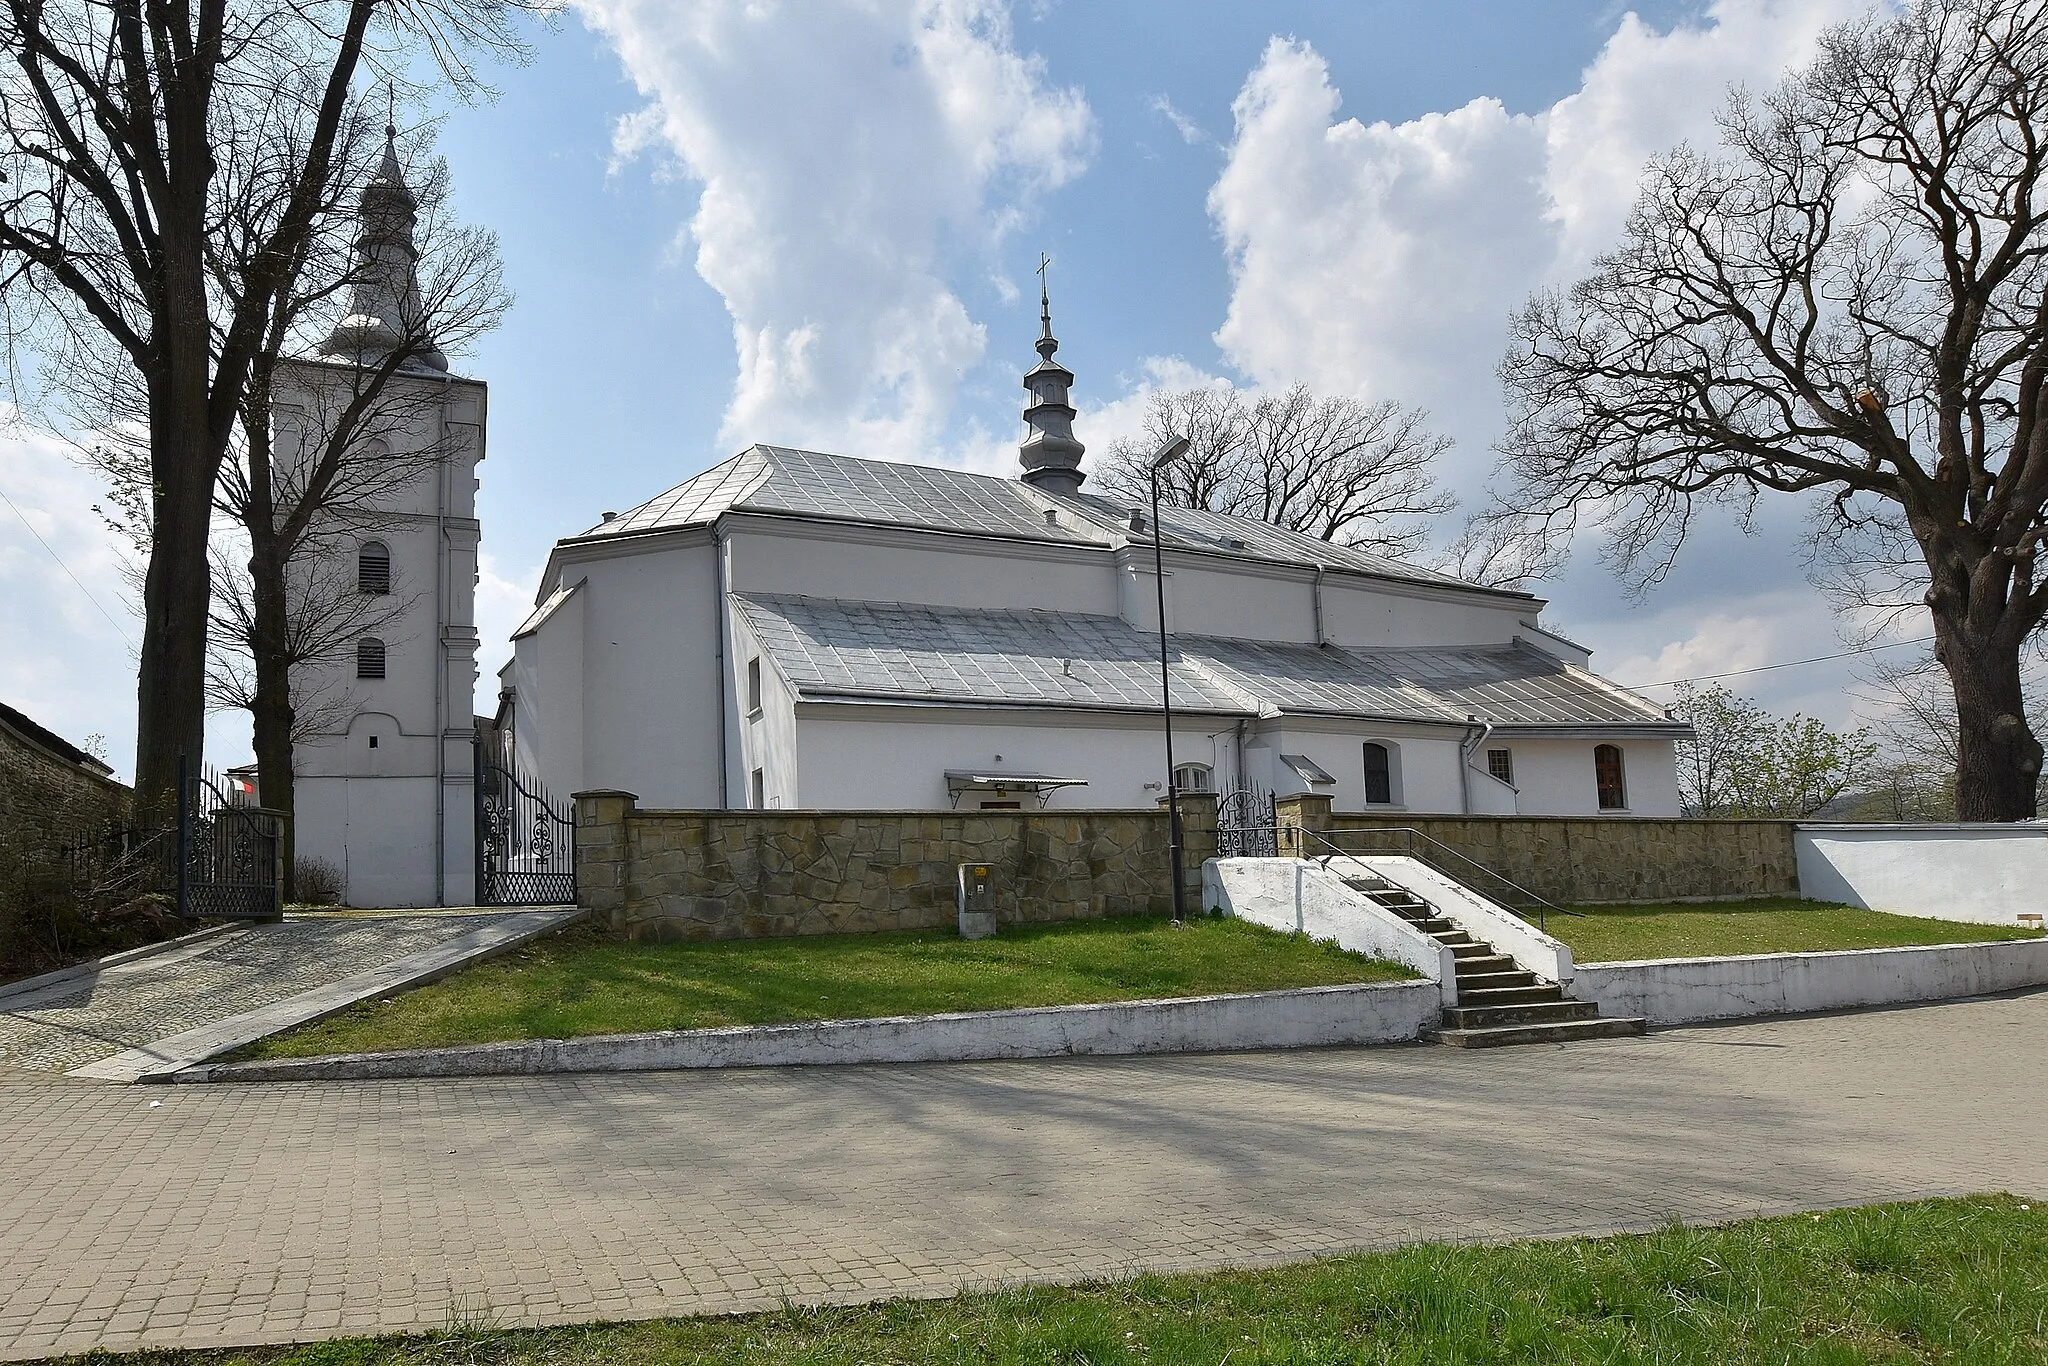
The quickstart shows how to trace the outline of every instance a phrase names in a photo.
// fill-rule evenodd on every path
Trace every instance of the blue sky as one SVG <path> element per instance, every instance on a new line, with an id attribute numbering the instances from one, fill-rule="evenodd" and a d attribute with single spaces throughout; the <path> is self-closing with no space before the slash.
<path id="1" fill-rule="evenodd" d="M 1136 3 L 1132 0 L 585 0 L 532 34 L 532 61 L 494 72 L 495 101 L 447 110 L 441 137 L 464 217 L 496 230 L 517 304 L 502 328 L 456 364 L 492 385 L 484 484 L 483 705 L 549 545 L 761 439 L 1009 473 L 1036 310 L 1034 265 L 1048 251 L 1061 358 L 1077 372 L 1078 434 L 1097 451 L 1134 426 L 1149 387 L 1187 383 L 1289 384 L 1423 405 L 1458 446 L 1439 474 L 1470 506 L 1482 501 L 1501 413 L 1494 379 L 1507 315 L 1534 287 L 1566 280 L 1613 236 L 1643 157 L 1682 138 L 1710 138 L 1712 110 L 1732 82 L 1762 83 L 1807 52 L 1819 26 L 1854 12 L 1849 0 L 1598 3 Z M 115 551 L 86 508 L 99 492 L 40 437 L 22 430 L 0 440 L 0 484 L 70 571 L 0 507 L 0 629 L 27 646 L 0 662 L 0 697 L 73 738 L 101 732 L 124 771 L 132 742 L 132 622 Z M 1749 667 L 1838 649 L 1829 612 L 1801 577 L 1796 509 L 1780 510 L 1747 539 L 1722 526 L 1700 537 L 1672 581 L 1637 604 L 1585 553 L 1552 585 L 1549 622 L 1598 649 L 1596 667 L 1633 684 Z M 1848 720 L 1847 669 L 1823 664 L 1740 680 L 1770 706 Z M 237 715 L 212 726 L 215 760 L 246 754 L 246 723 Z"/>

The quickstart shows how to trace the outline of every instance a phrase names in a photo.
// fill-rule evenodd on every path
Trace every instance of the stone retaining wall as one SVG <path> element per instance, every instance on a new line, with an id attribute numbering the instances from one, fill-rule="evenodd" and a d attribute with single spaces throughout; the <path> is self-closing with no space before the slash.
<path id="1" fill-rule="evenodd" d="M 587 792 L 576 794 L 578 899 L 617 930 L 636 938 L 724 939 L 933 928 L 955 923 L 957 864 L 970 862 L 994 865 L 1002 921 L 1043 921 L 1169 912 L 1168 821 L 1164 811 L 639 811 L 631 793 Z M 1215 798 L 1202 793 L 1182 797 L 1187 905 L 1199 908 L 1201 863 L 1214 855 Z"/>
<path id="2" fill-rule="evenodd" d="M 1330 812 L 1328 797 L 1306 796 L 1280 800 L 1280 823 L 1325 833 L 1348 852 L 1410 853 L 1403 836 L 1368 839 L 1358 832 L 1410 828 L 1543 899 L 1559 904 L 1791 896 L 1800 894 L 1792 821 L 1634 818 L 1402 816 L 1382 817 Z M 1460 881 L 1462 864 L 1417 841 L 1413 853 Z M 1508 890 L 1475 873 L 1473 888 L 1497 900 L 1509 898 Z M 1311 858 L 1322 848 L 1312 837 L 1303 843 Z"/>

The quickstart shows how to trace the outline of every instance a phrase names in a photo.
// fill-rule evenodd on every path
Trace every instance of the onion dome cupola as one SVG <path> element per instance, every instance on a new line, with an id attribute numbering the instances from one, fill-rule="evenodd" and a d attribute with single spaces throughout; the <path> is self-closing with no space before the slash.
<path id="1" fill-rule="evenodd" d="M 1041 266 L 1041 336 L 1035 344 L 1041 359 L 1022 379 L 1031 397 L 1022 415 L 1029 430 L 1019 447 L 1024 481 L 1049 494 L 1076 494 L 1086 476 L 1078 467 L 1086 446 L 1073 435 L 1072 422 L 1076 414 L 1067 397 L 1075 376 L 1053 358 L 1059 345 L 1052 333 L 1043 262 Z"/>
<path id="2" fill-rule="evenodd" d="M 416 353 L 405 362 L 405 368 L 447 372 L 448 359 L 419 329 L 422 309 L 417 272 L 417 202 L 405 183 L 395 148 L 395 126 L 387 125 L 385 149 L 378 170 L 360 194 L 358 212 L 360 227 L 355 246 L 354 277 L 348 311 L 318 348 L 322 355 L 366 365 L 379 364 L 396 349 L 409 346 Z"/>

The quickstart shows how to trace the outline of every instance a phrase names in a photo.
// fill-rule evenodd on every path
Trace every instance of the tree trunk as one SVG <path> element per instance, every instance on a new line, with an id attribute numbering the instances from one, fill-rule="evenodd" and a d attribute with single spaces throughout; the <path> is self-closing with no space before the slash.
<path id="1" fill-rule="evenodd" d="M 153 403 L 151 464 L 154 482 L 150 556 L 143 593 L 144 621 L 138 678 L 138 717 L 135 794 L 138 825 L 147 829 L 166 820 L 175 808 L 175 790 L 181 757 L 197 771 L 204 758 L 205 669 L 211 587 L 208 548 L 213 484 L 219 464 L 209 453 L 203 373 L 195 395 L 166 395 Z"/>
<path id="2" fill-rule="evenodd" d="M 284 564 L 279 561 L 274 545 L 259 546 L 250 561 L 252 588 L 251 649 L 256 680 L 251 706 L 253 739 L 262 804 L 282 814 L 283 895 L 287 904 L 296 900 L 295 849 L 294 707 L 291 699 L 289 629 Z"/>
<path id="3" fill-rule="evenodd" d="M 159 231 L 163 276 L 151 308 L 151 343 L 158 362 L 147 376 L 152 487 L 151 547 L 144 591 L 144 633 L 139 670 L 135 806 L 144 828 L 162 822 L 175 807 L 175 791 L 181 758 L 196 772 L 203 763 L 207 643 L 211 594 L 209 546 L 214 489 L 226 443 L 212 412 L 213 343 L 206 275 L 206 194 L 215 165 L 206 141 L 206 94 L 197 81 L 166 95 L 164 112 L 169 180 Z"/>
<path id="4" fill-rule="evenodd" d="M 1956 818 L 1962 821 L 2013 821 L 2031 819 L 2037 814 L 2037 784 L 2043 761 L 2043 747 L 2027 725 L 2022 691 L 2019 642 L 1973 636 L 1966 623 L 1935 613 L 1936 654 L 1952 683 L 1959 721 L 1955 797 Z"/>

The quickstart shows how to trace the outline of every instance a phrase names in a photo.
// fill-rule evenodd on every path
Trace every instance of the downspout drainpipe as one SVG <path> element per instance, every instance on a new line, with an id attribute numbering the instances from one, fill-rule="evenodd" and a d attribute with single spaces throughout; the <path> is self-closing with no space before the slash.
<path id="1" fill-rule="evenodd" d="M 435 793 L 436 907 L 446 906 L 446 849 L 445 806 L 447 771 L 446 752 L 448 720 L 446 704 L 447 670 L 448 589 L 447 556 L 448 548 L 447 505 L 448 429 L 447 416 L 449 379 L 443 378 L 444 394 L 437 413 L 439 455 L 436 462 L 437 481 L 436 550 L 436 693 L 435 708 L 436 782 Z"/>
<path id="2" fill-rule="evenodd" d="M 1491 723 L 1481 722 L 1475 717 L 1467 717 L 1472 724 L 1464 740 L 1460 742 L 1460 763 L 1461 795 L 1463 814 L 1473 815 L 1472 807 L 1470 775 L 1470 759 L 1485 743 L 1494 728 Z"/>
<path id="3" fill-rule="evenodd" d="M 716 611 L 718 626 L 718 649 L 716 663 L 720 705 L 718 711 L 717 731 L 720 783 L 718 808 L 730 809 L 727 710 L 727 673 L 726 662 L 729 656 L 727 599 L 728 591 L 728 571 L 726 557 L 726 544 L 719 521 L 714 520 L 711 529 L 711 541 L 715 563 Z"/>
<path id="4" fill-rule="evenodd" d="M 1329 644 L 1324 623 L 1323 589 L 1326 567 L 1323 563 L 1318 562 L 1314 565 L 1313 596 L 1314 626 L 1316 643 L 1319 647 Z"/>

